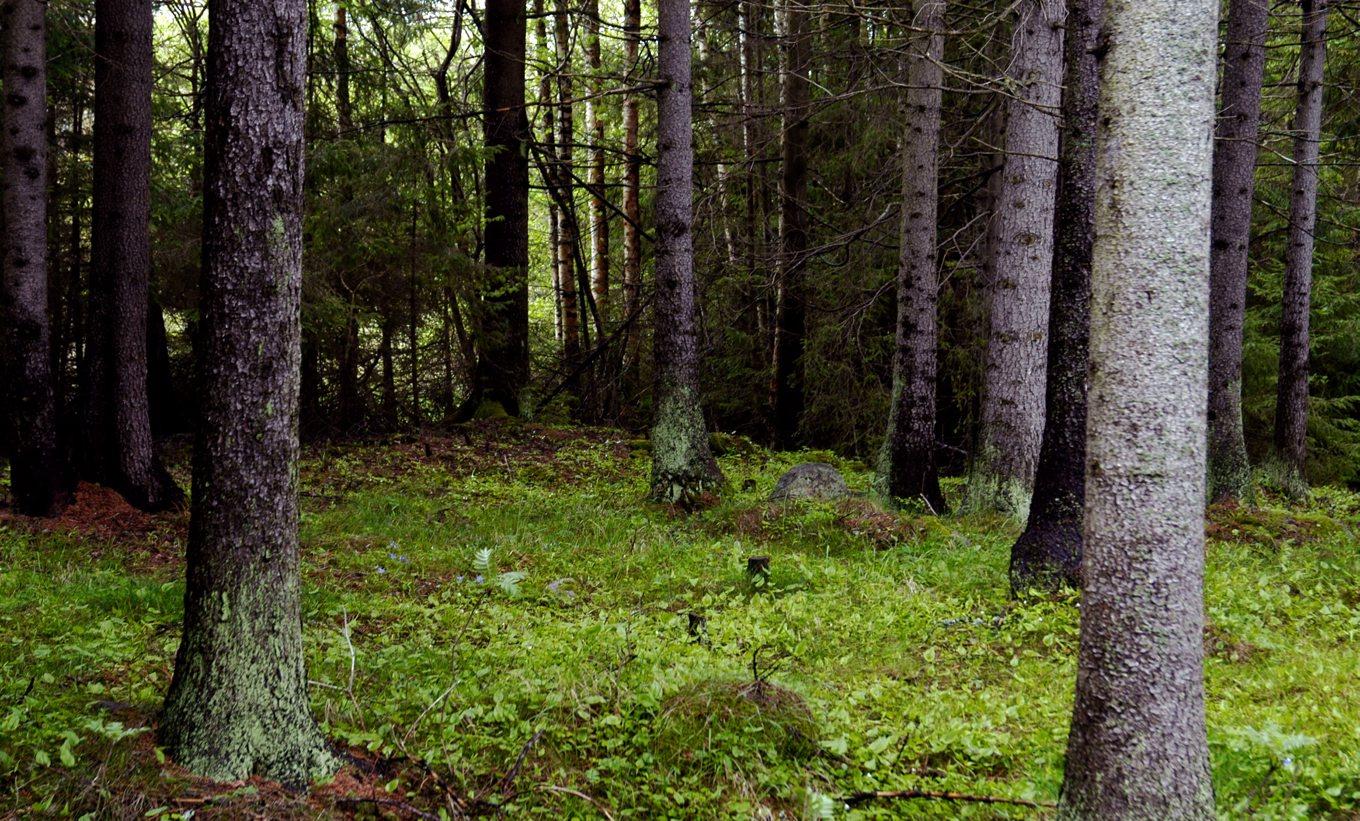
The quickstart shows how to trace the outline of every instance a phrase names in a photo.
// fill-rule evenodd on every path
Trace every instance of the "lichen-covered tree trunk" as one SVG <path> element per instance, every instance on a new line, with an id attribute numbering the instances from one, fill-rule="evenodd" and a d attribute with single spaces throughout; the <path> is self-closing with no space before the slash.
<path id="1" fill-rule="evenodd" d="M 337 763 L 310 714 L 302 648 L 296 475 L 300 344 L 301 216 L 303 181 L 303 96 L 306 11 L 304 0 L 212 0 L 207 77 L 201 343 L 198 353 L 199 418 L 195 449 L 184 630 L 161 723 L 161 740 L 174 759 L 195 773 L 222 781 L 257 775 L 298 787 L 333 771 Z"/>
<path id="2" fill-rule="evenodd" d="M 86 378 L 94 383 L 85 393 L 82 457 L 87 478 L 114 487 L 133 505 L 148 511 L 181 506 L 185 497 L 164 467 L 154 445 L 149 409 L 147 340 L 150 275 L 150 195 L 153 8 L 149 0 L 97 0 L 95 7 L 95 117 L 91 300 L 92 318 L 87 344 Z"/>
<path id="3" fill-rule="evenodd" d="M 779 245 L 772 396 L 773 414 L 772 425 L 776 447 L 789 448 L 796 444 L 804 408 L 804 354 L 806 330 L 805 260 L 807 247 L 807 199 L 809 108 L 811 58 L 808 25 L 809 10 L 803 7 L 805 0 L 781 0 L 781 33 L 783 45 L 781 72 L 781 101 L 782 117 Z"/>
<path id="4" fill-rule="evenodd" d="M 57 438 L 57 415 L 50 353 L 51 335 L 48 312 L 47 236 L 46 39 L 45 14 L 47 3 L 42 0 L 7 0 L 0 4 L 0 73 L 6 98 L 0 135 L 0 207 L 3 211 L 3 278 L 0 282 L 0 351 L 7 358 L 4 390 L 9 400 L 5 423 L 10 427 L 11 489 L 16 510 L 29 515 L 50 515 L 64 503 L 65 485 Z"/>
<path id="5" fill-rule="evenodd" d="M 1254 184 L 1269 8 L 1268 0 L 1231 0 L 1228 11 L 1220 112 L 1216 130 L 1213 190 L 1208 421 L 1208 468 L 1209 500 L 1213 502 L 1242 498 L 1250 494 L 1251 476 L 1244 436 L 1241 404 L 1243 339 Z"/>
<path id="6" fill-rule="evenodd" d="M 943 513 L 947 507 L 939 485 L 936 456 L 936 412 L 938 281 L 937 229 L 939 148 L 941 120 L 944 0 L 924 0 L 916 5 L 906 75 L 906 128 L 902 143 L 903 170 L 900 261 L 897 277 L 897 314 L 891 402 L 886 439 L 880 458 L 880 485 L 890 499 L 925 501 L 936 513 Z"/>
<path id="7" fill-rule="evenodd" d="M 1294 126 L 1294 167 L 1290 214 L 1289 243 L 1286 252 L 1274 441 L 1276 454 L 1284 466 L 1286 483 L 1295 494 L 1306 489 L 1306 464 L 1309 381 L 1310 318 L 1314 237 L 1317 218 L 1318 174 L 1324 87 L 1328 0 L 1303 0 L 1303 27 L 1297 103 Z"/>
<path id="8" fill-rule="evenodd" d="M 700 355 L 697 336 L 697 292 L 693 268 L 692 205 L 693 138 L 689 0 L 659 0 L 658 21 L 660 85 L 658 91 L 657 189 L 655 200 L 657 241 L 654 352 L 655 360 L 654 417 L 652 433 L 653 467 L 650 493 L 654 500 L 689 505 L 703 492 L 717 489 L 723 478 L 711 450 L 701 407 L 699 385 Z"/>
<path id="9" fill-rule="evenodd" d="M 988 323 L 980 424 L 968 487 L 968 508 L 1022 518 L 1027 515 L 1043 430 L 1047 327 L 1053 254 L 1053 233 L 1063 58 L 1064 3 L 1057 0 L 1021 0 L 1017 8 L 1009 73 L 1013 94 L 1005 103 L 1004 162 L 996 182 L 989 236 L 989 281 L 986 295 Z"/>
<path id="10" fill-rule="evenodd" d="M 1066 25 L 1063 109 L 1064 131 L 1061 142 L 1055 227 L 1055 246 L 1048 329 L 1044 432 L 1035 479 L 1035 488 L 1026 528 L 1011 550 L 1010 575 L 1013 590 L 1079 584 L 1084 497 L 1091 257 L 1095 233 L 1096 136 L 1099 95 L 1098 44 L 1105 0 L 1072 0 Z"/>
<path id="11" fill-rule="evenodd" d="M 474 403 L 493 403 L 512 416 L 520 413 L 520 396 L 529 378 L 528 313 L 528 124 L 525 106 L 526 15 L 523 0 L 492 0 L 486 4 L 485 29 L 484 139 L 488 152 L 485 164 L 486 208 L 484 233 L 486 266 L 478 314 L 478 354 L 474 377 Z"/>
<path id="12" fill-rule="evenodd" d="M 1082 612 L 1076 693 L 1059 817 L 1079 819 L 1212 819 L 1214 810 L 1205 724 L 1203 681 L 1203 593 L 1211 179 L 1218 0 L 1107 0 L 1098 143 L 1096 234 L 1092 270 L 1091 349 Z"/>

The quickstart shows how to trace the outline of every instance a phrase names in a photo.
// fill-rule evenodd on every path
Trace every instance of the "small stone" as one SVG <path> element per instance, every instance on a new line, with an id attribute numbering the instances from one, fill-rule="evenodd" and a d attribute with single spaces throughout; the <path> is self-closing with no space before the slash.
<path id="1" fill-rule="evenodd" d="M 835 500 L 846 498 L 851 495 L 850 489 L 841 473 L 830 465 L 823 463 L 803 463 L 792 468 L 780 478 L 770 497 L 771 502 L 794 499 Z"/>

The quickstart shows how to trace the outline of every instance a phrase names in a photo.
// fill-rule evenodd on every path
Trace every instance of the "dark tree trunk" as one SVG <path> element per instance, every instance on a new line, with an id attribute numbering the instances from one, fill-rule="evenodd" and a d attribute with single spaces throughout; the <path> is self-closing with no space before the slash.
<path id="1" fill-rule="evenodd" d="M 657 189 L 655 201 L 657 240 L 654 355 L 655 359 L 655 417 L 652 430 L 653 462 L 651 496 L 657 500 L 687 506 L 722 482 L 721 473 L 711 450 L 701 407 L 699 386 L 700 354 L 697 336 L 696 286 L 693 269 L 692 202 L 693 139 L 689 1 L 685 0 L 660 0 L 658 15 L 659 54 Z"/>
<path id="2" fill-rule="evenodd" d="M 379 356 L 381 367 L 381 427 L 384 432 L 391 432 L 397 428 L 397 404 L 393 339 L 396 323 L 390 315 L 382 318 L 380 329 L 381 335 L 379 349 Z"/>
<path id="3" fill-rule="evenodd" d="M 1080 639 L 1076 690 L 1058 818 L 1066 819 L 1214 819 L 1203 683 L 1203 582 L 1212 144 L 1218 0 L 1107 0 L 1099 106 L 1096 235 L 1092 265 L 1090 388 Z"/>
<path id="4" fill-rule="evenodd" d="M 94 166 L 91 299 L 95 321 L 89 329 L 87 378 L 94 383 L 86 395 L 83 453 L 85 478 L 114 487 L 134 506 L 151 511 L 182 506 L 185 497 L 161 463 L 152 433 L 148 395 L 148 322 L 150 259 L 150 201 L 153 8 L 150 0 L 96 0 Z"/>
<path id="5" fill-rule="evenodd" d="M 1069 7 L 1065 37 L 1064 130 L 1059 158 L 1053 265 L 1048 333 L 1045 425 L 1027 526 L 1011 550 L 1010 574 L 1012 590 L 1079 584 L 1085 485 L 1086 424 L 1091 259 L 1095 233 L 1096 136 L 1099 95 L 1098 44 L 1105 0 L 1073 0 Z"/>
<path id="6" fill-rule="evenodd" d="M 0 282 L 0 331 L 7 363 L 5 385 L 9 400 L 6 424 L 10 425 L 11 489 L 16 510 L 27 515 L 50 515 L 64 504 L 65 484 L 58 440 L 48 307 L 46 206 L 47 198 L 46 83 L 46 3 L 41 0 L 8 0 L 0 5 L 0 75 L 5 93 L 4 128 L 0 130 L 0 208 L 3 218 L 3 278 Z"/>
<path id="7" fill-rule="evenodd" d="M 927 0 L 916 8 L 912 24 L 921 31 L 913 37 L 908 58 L 906 104 L 907 128 L 903 140 L 903 192 L 900 260 L 897 278 L 897 320 L 890 416 L 880 467 L 884 492 L 892 499 L 923 500 L 938 514 L 947 509 L 939 484 L 936 460 L 936 396 L 938 329 L 938 264 L 937 243 L 938 173 L 943 73 L 943 32 L 945 4 L 942 0 Z"/>
<path id="8" fill-rule="evenodd" d="M 609 282 L 609 231 L 605 185 L 604 118 L 600 115 L 603 104 L 603 69 L 601 53 L 599 7 L 598 0 L 585 0 L 584 15 L 587 63 L 590 74 L 590 95 L 587 99 L 585 119 L 590 148 L 588 185 L 590 200 L 589 208 L 591 241 L 590 278 L 592 295 L 600 322 L 597 326 L 597 338 L 603 339 L 610 301 Z"/>
<path id="9" fill-rule="evenodd" d="M 557 157 L 555 172 L 555 184 L 559 201 L 557 231 L 558 246 L 556 260 L 561 303 L 565 363 L 567 368 L 574 368 L 582 354 L 581 314 L 576 261 L 578 234 L 574 206 L 573 162 L 574 144 L 573 81 L 571 61 L 571 25 L 568 0 L 556 0 L 555 19 L 555 38 L 558 88 Z M 579 394 L 579 383 L 573 379 L 572 392 Z"/>
<path id="10" fill-rule="evenodd" d="M 790 448 L 796 446 L 804 407 L 804 372 L 803 357 L 806 331 L 805 278 L 807 239 L 807 151 L 809 107 L 809 73 L 811 65 L 807 10 L 802 5 L 805 0 L 783 0 L 781 33 L 785 51 L 781 75 L 782 139 L 782 173 L 780 191 L 780 240 L 772 390 L 774 439 L 777 447 Z"/>
<path id="11" fill-rule="evenodd" d="M 478 318 L 478 357 L 475 372 L 474 404 L 493 403 L 512 416 L 520 413 L 520 397 L 529 376 L 528 323 L 528 157 L 529 127 L 525 109 L 526 22 L 524 0 L 490 0 L 486 7 L 485 102 L 484 135 L 487 151 L 486 168 L 485 277 Z"/>
<path id="12" fill-rule="evenodd" d="M 978 439 L 969 478 L 967 507 L 1022 518 L 1027 517 L 1043 432 L 1047 326 L 1053 257 L 1054 219 L 1063 61 L 1063 3 L 1056 0 L 1022 0 L 1017 5 L 1009 77 L 1017 91 L 1005 101 L 1004 164 L 994 179 L 989 244 L 990 278 L 987 289 L 987 337 Z"/>
<path id="13" fill-rule="evenodd" d="M 220 780 L 239 780 L 255 775 L 297 786 L 332 773 L 338 764 L 309 712 L 302 645 L 296 475 L 300 344 L 301 228 L 306 10 L 303 0 L 211 0 L 207 75 L 203 262 L 198 387 L 200 396 L 188 554 L 184 631 L 161 723 L 161 739 L 170 754 L 191 772 Z"/>
<path id="14" fill-rule="evenodd" d="M 1208 494 L 1211 502 L 1242 498 L 1251 492 L 1251 475 L 1243 432 L 1242 399 L 1242 356 L 1253 195 L 1269 8 L 1267 0 L 1231 0 L 1228 13 L 1220 111 L 1216 131 L 1213 190 L 1210 361 L 1208 412 Z"/>
<path id="15" fill-rule="evenodd" d="M 1274 444 L 1285 469 L 1287 483 L 1293 492 L 1300 493 L 1307 487 L 1305 473 L 1309 392 L 1309 340 L 1314 234 L 1317 218 L 1318 171 L 1324 86 L 1328 0 L 1303 0 L 1304 15 L 1293 155 L 1294 167 L 1290 214 L 1289 245 L 1286 252 Z"/>
<path id="16" fill-rule="evenodd" d="M 640 365 L 641 321 L 637 315 L 641 309 L 642 280 L 640 180 L 642 163 L 639 153 L 639 108 L 637 92 L 630 91 L 625 94 L 622 106 L 624 169 L 622 200 L 623 223 L 622 230 L 622 288 L 625 318 L 632 318 L 625 332 L 623 394 L 629 396 L 637 382 Z M 630 86 L 636 74 L 640 36 L 641 0 L 624 0 L 624 56 Z"/>

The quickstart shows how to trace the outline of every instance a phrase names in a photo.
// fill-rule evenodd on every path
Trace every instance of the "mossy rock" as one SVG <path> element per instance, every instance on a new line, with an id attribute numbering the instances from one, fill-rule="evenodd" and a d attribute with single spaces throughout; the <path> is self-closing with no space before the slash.
<path id="1" fill-rule="evenodd" d="M 778 481 L 770 497 L 770 501 L 779 501 L 803 499 L 825 501 L 834 501 L 851 497 L 851 491 L 845 479 L 839 471 L 831 465 L 821 462 L 800 464 L 787 471 Z"/>

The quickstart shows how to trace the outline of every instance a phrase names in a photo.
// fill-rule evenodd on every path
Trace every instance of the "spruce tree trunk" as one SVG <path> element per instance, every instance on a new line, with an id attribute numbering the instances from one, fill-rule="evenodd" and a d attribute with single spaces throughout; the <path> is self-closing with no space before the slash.
<path id="1" fill-rule="evenodd" d="M 557 261 L 563 320 L 564 356 L 567 368 L 573 368 L 582 356 L 581 314 L 576 261 L 578 235 L 574 204 L 573 162 L 574 146 L 573 80 L 571 62 L 571 24 L 568 0 L 556 0 L 555 20 L 558 96 L 557 164 L 555 173 L 559 199 Z M 579 385 L 573 380 L 572 392 L 579 395 Z"/>
<path id="2" fill-rule="evenodd" d="M 529 377 L 528 322 L 528 123 L 525 107 L 526 18 L 523 0 L 491 0 L 486 7 L 485 99 L 484 136 L 488 155 L 486 161 L 485 284 L 480 305 L 478 357 L 475 375 L 477 402 L 494 403 L 513 417 L 520 413 L 520 397 Z"/>
<path id="3" fill-rule="evenodd" d="M 0 5 L 0 75 L 5 93 L 4 128 L 0 130 L 0 211 L 3 215 L 3 278 L 0 282 L 0 346 L 7 360 L 4 389 L 9 399 L 5 423 L 10 426 L 11 490 L 16 511 L 28 515 L 51 515 L 65 503 L 65 485 L 58 441 L 54 384 L 51 366 L 51 332 L 48 313 L 47 232 L 46 46 L 45 3 L 41 0 L 8 0 Z"/>
<path id="4" fill-rule="evenodd" d="M 1018 518 L 1027 516 L 1043 429 L 1047 326 L 1053 255 L 1053 237 L 1063 58 L 1064 4 L 1058 0 L 1020 0 L 1015 25 L 1009 78 L 1015 88 L 1005 104 L 1004 162 L 997 181 L 989 239 L 990 275 L 987 291 L 988 328 L 980 425 L 968 489 L 968 505 L 972 510 L 993 511 Z"/>
<path id="5" fill-rule="evenodd" d="M 772 396 L 774 441 L 778 448 L 793 448 L 797 441 L 805 403 L 803 358 L 806 330 L 805 258 L 807 247 L 807 151 L 809 107 L 809 75 L 811 64 L 807 9 L 803 8 L 804 0 L 781 0 L 783 23 L 781 33 L 784 51 L 781 79 L 782 121 L 778 285 L 775 325 Z"/>
<path id="6" fill-rule="evenodd" d="M 1241 499 L 1251 494 L 1251 474 L 1243 432 L 1242 407 L 1242 357 L 1253 196 L 1269 8 L 1268 0 L 1232 0 L 1228 12 L 1220 113 L 1217 121 L 1214 163 L 1211 276 L 1209 401 L 1208 406 L 1208 470 L 1210 502 Z"/>
<path id="7" fill-rule="evenodd" d="M 587 62 L 590 73 L 589 87 L 591 93 L 587 99 L 585 119 L 589 137 L 590 151 L 588 179 L 590 199 L 591 267 L 590 279 L 593 298 L 602 323 L 607 319 L 610 301 L 609 283 L 609 233 L 605 186 L 604 119 L 599 115 L 603 102 L 603 70 L 601 54 L 599 8 L 598 0 L 586 0 L 584 12 L 586 33 L 585 39 Z M 597 337 L 603 339 L 604 328 L 597 328 Z"/>
<path id="8" fill-rule="evenodd" d="M 625 363 L 624 392 L 628 394 L 637 381 L 640 361 L 641 321 L 637 315 L 641 306 L 641 215 L 640 194 L 641 158 L 639 154 L 639 109 L 637 92 L 629 91 L 624 97 L 622 108 L 624 167 L 622 210 L 624 219 L 622 231 L 622 287 L 626 318 L 632 318 L 625 333 L 624 352 Z M 641 0 L 624 0 L 624 57 L 630 86 L 636 74 L 640 36 Z"/>
<path id="9" fill-rule="evenodd" d="M 1026 529 L 1011 550 L 1010 577 L 1013 590 L 1060 585 L 1079 585 L 1085 482 L 1086 425 L 1091 258 L 1095 234 L 1096 135 L 1099 97 L 1099 69 L 1097 53 L 1105 0 L 1072 0 L 1066 25 L 1063 110 L 1064 128 L 1060 153 L 1048 338 L 1044 433 L 1036 472 L 1035 487 Z"/>
<path id="10" fill-rule="evenodd" d="M 897 278 L 897 317 L 892 392 L 887 434 L 880 461 L 880 480 L 884 491 L 891 499 L 923 500 L 938 514 L 947 509 L 939 484 L 936 460 L 936 412 L 938 281 L 937 231 L 939 150 L 941 119 L 944 0 L 924 0 L 916 5 L 912 26 L 920 32 L 912 36 L 906 76 L 907 131 L 902 141 L 903 173 L 900 261 Z"/>
<path id="11" fill-rule="evenodd" d="M 1294 168 L 1290 214 L 1289 244 L 1286 252 L 1274 441 L 1276 452 L 1284 466 L 1287 484 L 1297 494 L 1307 487 L 1305 468 L 1306 464 L 1309 381 L 1310 316 L 1314 238 L 1317 217 L 1318 171 L 1323 101 L 1328 0 L 1303 0 L 1303 27 L 1297 107 L 1294 124 Z"/>
<path id="12" fill-rule="evenodd" d="M 695 502 L 701 493 L 716 489 L 723 479 L 712 453 L 700 403 L 699 378 L 700 354 L 697 335 L 696 285 L 693 270 L 692 203 L 693 138 L 689 0 L 660 0 L 658 10 L 659 66 L 656 216 L 657 241 L 654 355 L 655 359 L 655 415 L 652 432 L 653 466 L 650 495 L 656 500 L 685 506 Z"/>
<path id="13" fill-rule="evenodd" d="M 152 114 L 153 9 L 150 0 L 97 0 L 95 30 L 95 117 L 91 300 L 97 322 L 90 327 L 88 378 L 98 385 L 87 393 L 84 453 L 87 459 L 87 478 L 114 487 L 134 506 L 151 511 L 182 506 L 185 497 L 161 463 L 152 433 L 148 395 L 148 314 L 150 279 L 150 189 Z"/>
<path id="14" fill-rule="evenodd" d="M 192 772 L 219 780 L 237 780 L 256 775 L 298 787 L 334 771 L 337 763 L 310 714 L 302 648 L 296 473 L 300 344 L 301 216 L 303 181 L 303 97 L 306 13 L 304 0 L 212 0 L 207 78 L 201 344 L 198 362 L 199 418 L 195 449 L 184 630 L 161 723 L 161 740 L 174 759 Z"/>
<path id="15" fill-rule="evenodd" d="M 1218 0 L 1108 0 L 1101 84 L 1097 182 L 1096 238 L 1092 267 L 1091 362 L 1082 612 L 1076 693 L 1059 818 L 1213 819 L 1214 809 L 1205 724 L 1203 681 L 1203 590 L 1211 181 Z"/>

